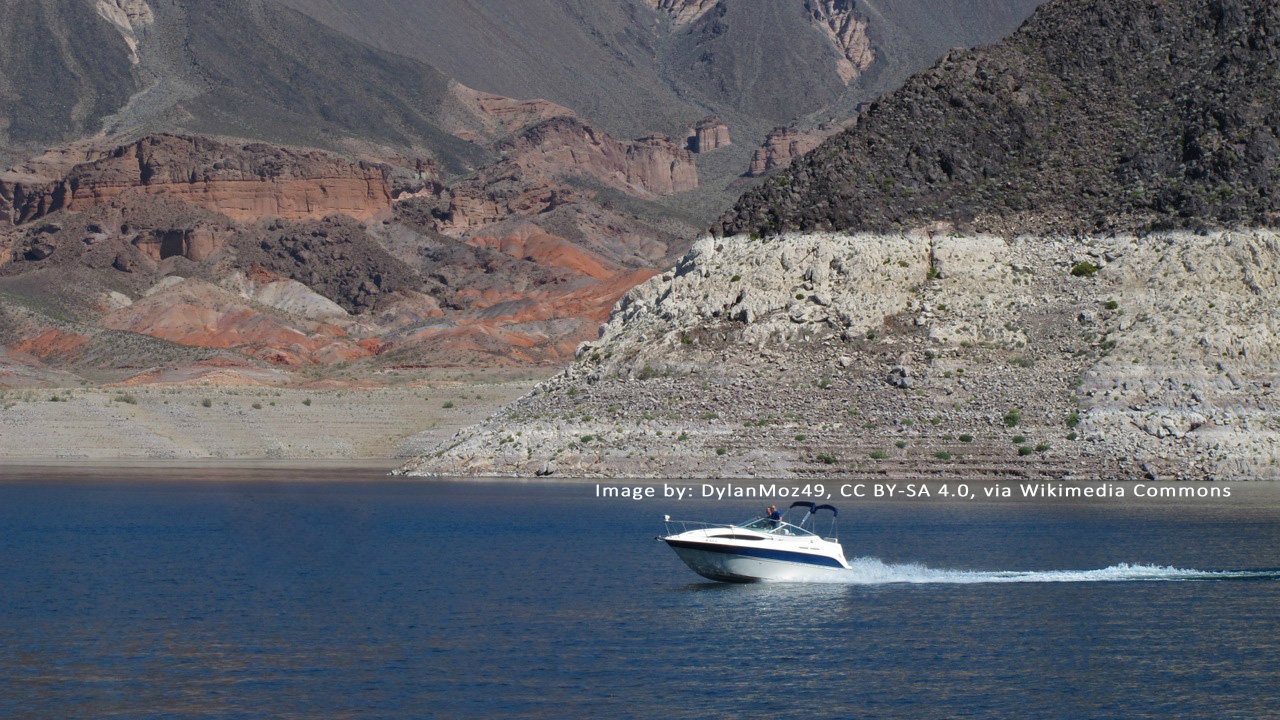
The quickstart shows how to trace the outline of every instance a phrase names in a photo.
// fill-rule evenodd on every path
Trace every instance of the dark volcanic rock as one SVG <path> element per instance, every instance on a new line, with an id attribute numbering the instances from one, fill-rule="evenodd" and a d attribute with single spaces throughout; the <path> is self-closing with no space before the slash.
<path id="1" fill-rule="evenodd" d="M 1004 232 L 1140 231 L 1173 227 L 1273 225 L 1280 210 L 1280 141 L 1280 76 L 1273 67 L 1280 51 L 1280 5 L 1264 0 L 1056 0 L 1043 6 L 1013 37 L 985 49 L 954 52 L 873 106 L 855 127 L 831 139 L 776 178 L 743 196 L 714 228 L 722 234 L 820 229 L 894 229 L 947 220 L 970 230 Z"/>
<path id="2" fill-rule="evenodd" d="M 303 283 L 352 312 L 358 312 L 371 308 L 381 294 L 404 288 L 416 288 L 422 282 L 411 268 L 385 251 L 355 222 L 343 216 L 334 216 L 318 222 L 297 222 L 279 221 L 245 232 L 235 240 L 237 264 L 248 269 L 263 268 Z"/>

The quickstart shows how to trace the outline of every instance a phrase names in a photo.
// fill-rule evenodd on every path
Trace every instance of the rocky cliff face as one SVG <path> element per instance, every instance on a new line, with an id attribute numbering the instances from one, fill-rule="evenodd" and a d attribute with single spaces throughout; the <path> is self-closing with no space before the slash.
<path id="1" fill-rule="evenodd" d="M 774 232 L 795 229 L 880 229 L 917 226 L 941 220 L 969 228 L 1003 233 L 1133 231 L 1172 227 L 1272 225 L 1279 216 L 1280 117 L 1273 109 L 1280 94 L 1280 76 L 1271 71 L 1271 59 L 1280 53 L 1280 36 L 1265 29 L 1280 22 L 1280 7 L 1258 0 L 1157 3 L 1141 0 L 1057 0 L 1044 5 L 1014 36 L 986 49 L 953 52 L 932 69 L 911 79 L 900 90 L 874 103 L 856 127 L 833 138 L 776 179 L 743 196 L 718 225 L 719 233 Z"/>
<path id="2" fill-rule="evenodd" d="M 669 15 L 676 25 L 686 25 L 701 17 L 714 8 L 719 0 L 646 0 L 647 4 L 655 10 Z"/>
<path id="3" fill-rule="evenodd" d="M 116 27 L 129 49 L 131 62 L 136 65 L 140 61 L 137 52 L 140 39 L 139 37 L 155 20 L 152 10 L 145 0 L 97 0 L 95 7 L 99 15 Z"/>
<path id="4" fill-rule="evenodd" d="M 22 313 L 23 329 L 0 338 L 0 348 L 45 348 L 49 337 L 75 336 L 91 349 L 40 361 L 74 365 L 77 357 L 110 355 L 97 348 L 116 332 L 239 355 L 253 362 L 292 367 L 358 362 L 364 368 L 468 363 L 511 364 L 562 362 L 596 329 L 618 297 L 666 263 L 684 225 L 663 219 L 654 199 L 694 183 L 691 155 L 662 138 L 620 142 L 572 118 L 542 120 L 555 106 L 475 94 L 469 124 L 502 141 L 498 160 L 467 179 L 444 182 L 428 159 L 391 155 L 370 163 L 312 150 L 161 134 L 105 150 L 87 144 L 40 156 L 4 178 L 0 191 L 11 227 L 0 231 L 0 285 L 7 298 L 0 311 Z M 72 323 L 45 314 L 51 300 Z"/>
<path id="5" fill-rule="evenodd" d="M 524 101 L 475 90 L 455 82 L 450 91 L 460 107 L 468 110 L 467 117 L 459 119 L 451 129 L 456 136 L 473 141 L 483 141 L 496 139 L 542 121 L 558 117 L 575 117 L 574 113 L 567 108 L 547 100 L 537 99 Z"/>
<path id="6" fill-rule="evenodd" d="M 822 30 L 826 33 L 837 50 L 837 71 L 846 84 L 856 79 L 875 62 L 876 54 L 868 33 L 871 22 L 857 13 L 855 0 L 805 0 L 805 7 Z"/>
<path id="7" fill-rule="evenodd" d="M 784 126 L 775 128 L 769 132 L 762 146 L 754 152 L 747 175 L 753 177 L 758 177 L 788 166 L 798 158 L 817 147 L 827 133 L 817 130 L 802 130 Z"/>
<path id="8" fill-rule="evenodd" d="M 116 148 L 100 159 L 74 166 L 64 177 L 54 180 L 0 179 L 0 205 L 11 225 L 34 221 L 57 209 L 82 210 L 94 205 L 108 203 L 125 194 L 145 194 L 172 198 L 240 220 L 257 220 L 265 217 L 318 218 L 331 214 L 343 214 L 363 220 L 391 208 L 390 188 L 383 168 L 315 151 L 297 151 L 260 144 L 231 145 L 202 137 L 158 135 Z"/>
<path id="9" fill-rule="evenodd" d="M 1136 237 L 1054 238 L 939 235 L 789 235 L 772 242 L 733 238 L 702 240 L 674 269 L 636 288 L 619 303 L 599 340 L 580 347 L 577 364 L 519 402 L 408 466 L 412 473 L 530 475 L 551 470 L 571 475 L 686 477 L 998 478 L 1003 477 L 1252 479 L 1280 477 L 1280 428 L 1275 422 L 1280 345 L 1274 332 L 1280 276 L 1280 236 L 1267 232 Z"/>
<path id="10" fill-rule="evenodd" d="M 668 195 L 690 191 L 698 186 L 697 168 L 690 153 L 663 136 L 651 136 L 628 142 L 619 141 L 574 118 L 556 118 L 529 127 L 513 140 L 501 144 L 497 147 L 510 163 L 526 171 L 546 176 L 571 175 L 586 176 L 604 184 L 643 197 Z"/>
<path id="11" fill-rule="evenodd" d="M 700 121 L 692 128 L 688 143 L 690 151 L 697 153 L 706 153 L 732 144 L 730 133 L 728 125 L 717 117 L 711 116 Z"/>

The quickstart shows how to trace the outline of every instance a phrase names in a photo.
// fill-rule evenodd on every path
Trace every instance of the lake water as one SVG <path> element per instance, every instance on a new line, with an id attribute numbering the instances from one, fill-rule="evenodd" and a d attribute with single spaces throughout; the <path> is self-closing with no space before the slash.
<path id="1" fill-rule="evenodd" d="M 1168 717 L 1255 718 L 1280 716 L 1280 579 L 1267 569 L 1280 568 L 1280 495 L 1274 486 L 1252 486 L 1229 501 L 1082 503 L 841 502 L 841 539 L 856 569 L 840 583 L 729 585 L 702 581 L 656 540 L 662 514 L 722 521 L 742 520 L 758 511 L 756 501 L 673 503 L 596 499 L 593 485 L 379 482 L 373 470 L 188 470 L 0 470 L 0 717 L 280 717 L 284 718 L 483 717 L 878 717 Z M 1263 571 L 1233 577 L 1204 571 Z"/>

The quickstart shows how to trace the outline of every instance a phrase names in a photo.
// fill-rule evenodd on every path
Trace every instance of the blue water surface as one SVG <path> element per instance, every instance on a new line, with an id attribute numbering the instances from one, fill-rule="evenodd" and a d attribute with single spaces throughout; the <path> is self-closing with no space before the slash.
<path id="1" fill-rule="evenodd" d="M 848 554 L 882 573 L 839 583 L 728 585 L 702 581 L 655 539 L 663 513 L 729 521 L 757 512 L 757 502 L 672 504 L 597 499 L 592 485 L 380 481 L 370 470 L 187 470 L 157 472 L 42 469 L 8 472 L 0 485 L 0 718 L 229 717 L 330 718 L 579 717 L 1054 718 L 1163 717 L 1255 718 L 1280 716 L 1280 582 L 1273 576 L 1200 580 L 974 582 L 965 572 L 1102 570 L 1122 564 L 1204 570 L 1280 568 L 1280 511 L 1275 503 L 843 503 L 841 536 Z"/>

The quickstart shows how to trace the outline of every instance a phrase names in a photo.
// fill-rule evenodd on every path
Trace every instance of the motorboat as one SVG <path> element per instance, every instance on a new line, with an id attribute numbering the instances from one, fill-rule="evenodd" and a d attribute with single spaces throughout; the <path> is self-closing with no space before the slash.
<path id="1" fill-rule="evenodd" d="M 659 536 L 693 571 L 709 579 L 727 582 L 786 581 L 813 580 L 815 576 L 839 572 L 850 569 L 835 531 L 838 509 L 830 505 L 797 500 L 779 519 L 761 517 L 739 524 L 722 525 L 664 518 L 668 534 Z M 830 511 L 828 530 L 824 537 L 815 530 L 818 514 Z"/>

